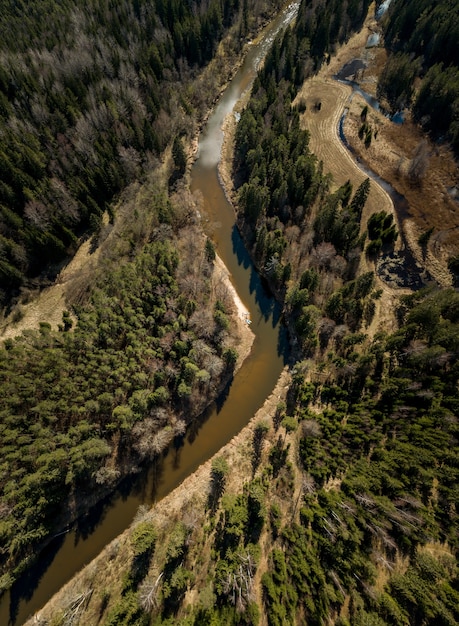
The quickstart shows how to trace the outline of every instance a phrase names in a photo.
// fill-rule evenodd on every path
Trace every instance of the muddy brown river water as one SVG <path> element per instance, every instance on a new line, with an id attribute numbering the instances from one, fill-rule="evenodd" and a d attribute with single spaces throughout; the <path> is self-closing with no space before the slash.
<path id="1" fill-rule="evenodd" d="M 105 546 L 130 525 L 139 506 L 156 502 L 173 490 L 181 481 L 215 453 L 245 426 L 272 391 L 288 357 L 288 342 L 279 307 L 264 287 L 249 258 L 236 227 L 233 207 L 228 203 L 218 178 L 217 169 L 223 138 L 221 127 L 224 119 L 251 84 L 259 65 L 277 34 L 290 23 L 297 13 L 299 2 L 292 2 L 263 31 L 258 39 L 251 45 L 243 63 L 220 99 L 201 135 L 197 158 L 192 171 L 192 189 L 201 191 L 203 201 L 203 211 L 212 227 L 212 236 L 220 256 L 228 268 L 237 293 L 249 311 L 255 338 L 251 354 L 218 400 L 185 436 L 180 445 L 172 446 L 168 453 L 143 474 L 125 483 L 114 495 L 98 506 L 91 513 L 53 541 L 41 555 L 39 561 L 0 600 L 0 625 L 20 626 L 37 611 L 78 571 L 93 559 Z"/>

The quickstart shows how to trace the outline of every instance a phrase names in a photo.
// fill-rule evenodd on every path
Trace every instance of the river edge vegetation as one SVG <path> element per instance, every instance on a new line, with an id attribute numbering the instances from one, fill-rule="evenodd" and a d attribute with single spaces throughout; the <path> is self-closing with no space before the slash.
<path id="1" fill-rule="evenodd" d="M 0 543 L 1 589 L 6 590 L 47 541 L 128 475 L 164 449 L 211 402 L 233 374 L 237 358 L 237 325 L 229 329 L 234 306 L 221 280 L 214 278 L 215 247 L 202 233 L 196 200 L 186 190 L 182 180 L 187 164 L 186 147 L 233 68 L 244 43 L 281 4 L 206 2 L 197 12 L 179 2 L 157 3 L 156 12 L 147 3 L 119 4 L 116 10 L 103 2 L 93 2 L 84 12 L 74 3 L 36 3 L 30 8 L 29 19 L 6 3 L 2 15 L 2 106 L 1 127 L 2 170 L 1 237 L 2 305 L 9 306 L 17 295 L 24 298 L 32 280 L 47 284 L 41 269 L 53 273 L 50 264 L 71 253 L 78 236 L 92 235 L 93 246 L 98 247 L 104 211 L 108 211 L 110 223 L 117 220 L 113 199 L 132 181 L 148 179 L 148 192 L 132 201 L 130 219 L 121 211 L 122 225 L 91 280 L 82 283 L 55 332 L 47 322 L 3 343 L 1 353 L 1 438 L 2 442 Z M 78 171 L 76 187 L 85 189 L 84 201 L 69 191 L 70 171 Z M 115 156 L 130 153 L 136 165 L 127 178 L 122 172 L 128 162 Z M 158 127 L 163 140 L 144 146 L 145 138 Z M 57 229 L 62 227 L 70 238 L 57 244 Z M 103 186 L 111 170 L 117 188 Z M 69 228 L 65 227 L 68 207 L 75 209 Z M 35 158 L 41 162 L 40 172 L 28 168 Z M 38 210 L 38 222 L 27 207 L 33 202 Z M 196 58 L 187 43 L 196 36 Z M 168 143 L 172 156 L 161 163 Z M 78 132 L 79 125 L 86 124 L 88 134 Z M 156 110 L 149 98 L 159 98 Z M 41 247 L 53 256 L 44 258 Z M 67 148 L 60 153 L 56 141 Z M 50 14 L 49 30 L 43 26 Z M 86 140 L 86 150 L 77 147 Z M 199 41 L 206 41 L 207 53 Z"/>
<path id="2" fill-rule="evenodd" d="M 247 40 L 282 2 L 274 1 L 250 2 L 246 0 L 199 2 L 190 3 L 167 0 L 151 3 L 144 1 L 110 3 L 104 0 L 55 2 L 51 1 L 14 5 L 4 0 L 0 4 L 0 176 L 0 277 L 1 281 L 0 306 L 8 306 L 19 293 L 54 276 L 60 262 L 74 252 L 82 232 L 99 232 L 105 210 L 113 220 L 113 200 L 131 182 L 141 179 L 154 167 L 168 145 L 174 145 L 175 171 L 171 172 L 171 183 L 185 172 L 183 142 L 193 137 L 199 124 L 217 95 Z M 213 58 L 212 71 L 202 72 Z"/>
<path id="3" fill-rule="evenodd" d="M 240 224 L 260 268 L 284 303 L 303 358 L 292 371 L 292 384 L 285 402 L 279 404 L 268 419 L 255 424 L 249 451 L 250 479 L 237 491 L 227 489 L 231 469 L 223 455 L 213 461 L 201 514 L 194 502 L 166 529 L 156 522 L 154 512 L 143 511 L 129 533 L 110 547 L 117 588 L 94 589 L 95 571 L 80 593 L 69 599 L 67 607 L 43 623 L 65 624 L 69 619 L 108 624 L 319 624 L 327 620 L 337 624 L 454 624 L 458 623 L 457 528 L 458 443 L 457 406 L 458 294 L 453 290 L 423 290 L 399 300 L 397 332 L 367 336 L 365 331 L 374 313 L 374 301 L 380 297 L 372 273 L 358 274 L 357 261 L 362 253 L 372 257 L 389 248 L 397 234 L 387 215 L 376 215 L 363 231 L 358 219 L 369 187 L 367 182 L 355 191 L 345 185 L 332 195 L 317 163 L 308 150 L 308 139 L 298 126 L 299 111 L 292 110 L 292 62 L 299 47 L 302 20 L 311 15 L 303 3 L 295 29 L 276 44 L 254 86 L 253 97 L 241 119 L 235 163 L 239 188 Z M 341 4 L 329 5 L 330 15 L 338 14 Z M 261 136 L 263 150 L 257 150 Z"/>

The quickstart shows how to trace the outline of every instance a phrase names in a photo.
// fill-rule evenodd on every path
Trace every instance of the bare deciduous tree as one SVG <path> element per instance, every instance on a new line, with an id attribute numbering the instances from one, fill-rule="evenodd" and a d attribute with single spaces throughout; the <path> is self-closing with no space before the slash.
<path id="1" fill-rule="evenodd" d="M 429 162 L 429 151 L 428 144 L 426 140 L 422 140 L 417 146 L 414 153 L 413 157 L 410 162 L 408 169 L 408 176 L 414 181 L 419 182 L 424 176 L 427 170 Z"/>
<path id="2" fill-rule="evenodd" d="M 158 606 L 158 593 L 160 589 L 161 581 L 164 573 L 162 572 L 158 575 L 154 575 L 143 582 L 139 590 L 139 602 L 140 606 L 145 612 L 149 613 Z"/>
<path id="3" fill-rule="evenodd" d="M 93 592 L 93 588 L 79 594 L 74 598 L 72 600 L 67 608 L 64 613 L 63 619 L 61 623 L 65 626 L 72 626 L 79 623 L 82 614 L 85 610 L 89 602 Z"/>
<path id="4" fill-rule="evenodd" d="M 314 249 L 311 254 L 311 264 L 321 269 L 329 268 L 331 262 L 336 256 L 336 249 L 331 243 L 327 242 L 323 242 Z"/>
<path id="5" fill-rule="evenodd" d="M 319 338 L 322 350 L 324 349 L 332 336 L 335 329 L 336 325 L 335 321 L 328 318 L 322 318 L 319 323 L 318 328 Z"/>
<path id="6" fill-rule="evenodd" d="M 175 434 L 175 430 L 171 427 L 167 426 L 158 431 L 158 424 L 154 419 L 148 418 L 136 424 L 132 430 L 132 435 L 136 440 L 133 447 L 139 455 L 141 459 L 151 459 L 162 452 L 169 444 L 172 440 Z"/>
<path id="7" fill-rule="evenodd" d="M 238 612 L 242 612 L 246 609 L 248 605 L 253 599 L 253 577 L 256 570 L 256 564 L 254 559 L 250 552 L 246 550 L 245 554 L 238 554 L 239 563 L 234 570 L 228 572 L 226 578 L 223 582 L 223 590 L 235 607 Z"/>
<path id="8" fill-rule="evenodd" d="M 322 430 L 320 424 L 314 419 L 307 419 L 302 422 L 301 429 L 303 438 L 319 438 L 322 434 Z"/>
<path id="9" fill-rule="evenodd" d="M 46 230 L 49 226 L 51 222 L 51 217 L 48 209 L 41 201 L 32 200 L 27 203 L 24 209 L 24 213 L 28 221 L 35 226 L 41 230 Z"/>

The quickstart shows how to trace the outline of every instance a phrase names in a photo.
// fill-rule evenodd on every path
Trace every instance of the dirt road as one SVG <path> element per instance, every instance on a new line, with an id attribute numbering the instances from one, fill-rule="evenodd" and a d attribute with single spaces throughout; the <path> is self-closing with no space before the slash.
<path id="1" fill-rule="evenodd" d="M 299 96 L 306 102 L 307 109 L 302 118 L 302 124 L 310 133 L 310 149 L 324 165 L 324 172 L 332 175 L 333 179 L 332 188 L 338 188 L 348 180 L 351 181 L 354 191 L 367 178 L 366 174 L 359 169 L 354 158 L 343 144 L 338 135 L 338 124 L 343 113 L 349 106 L 353 97 L 352 89 L 348 86 L 321 75 L 310 79 L 304 84 Z M 395 214 L 393 204 L 388 194 L 375 182 L 371 181 L 370 193 L 362 217 L 362 228 L 365 229 L 368 217 L 374 212 L 384 210 Z M 316 107 L 316 103 L 320 103 L 320 110 Z"/>

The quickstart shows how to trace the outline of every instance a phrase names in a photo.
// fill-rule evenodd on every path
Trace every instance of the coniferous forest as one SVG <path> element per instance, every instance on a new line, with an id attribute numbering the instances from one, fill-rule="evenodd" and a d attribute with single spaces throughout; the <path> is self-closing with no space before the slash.
<path id="1" fill-rule="evenodd" d="M 392 331 L 372 328 L 382 291 L 371 265 L 381 254 L 390 254 L 399 235 L 392 216 L 382 211 L 361 222 L 372 183 L 367 177 L 356 189 L 349 181 L 337 188 L 309 147 L 309 133 L 301 127 L 302 101 L 295 100 L 300 86 L 361 26 L 370 6 L 369 0 L 303 0 L 294 24 L 276 39 L 261 68 L 236 128 L 233 165 L 237 224 L 257 268 L 282 305 L 294 352 L 288 392 L 269 417 L 254 425 L 243 483 L 229 489 L 232 468 L 222 454 L 213 460 L 203 506 L 193 502 L 167 523 L 157 524 L 154 512 L 142 511 L 124 538 L 113 544 L 106 558 L 119 575 L 99 589 L 89 573 L 77 610 L 59 610 L 47 624 L 229 625 L 454 626 L 459 623 L 458 524 L 459 489 L 458 416 L 459 293 L 430 285 L 397 298 Z M 186 425 L 201 397 L 211 398 L 232 373 L 237 355 L 227 344 L 231 303 L 211 288 L 215 251 L 191 212 L 169 195 L 171 184 L 156 188 L 148 230 L 136 238 L 131 232 L 120 258 L 97 278 L 85 298 L 64 314 L 59 332 L 45 324 L 5 343 L 0 355 L 2 465 L 1 474 L 0 557 L 3 587 L 10 586 L 16 565 L 23 565 L 53 529 L 62 507 L 62 493 L 78 494 L 99 486 L 109 489 L 128 468 L 153 459 Z M 92 0 L 89 12 L 76 2 L 30 4 L 25 21 L 22 6 L 6 3 L 1 19 L 4 46 L 0 63 L 2 267 L 5 302 L 25 282 L 71 251 L 83 231 L 96 231 L 105 210 L 116 223 L 113 199 L 132 181 L 140 180 L 168 146 L 172 148 L 175 183 L 186 168 L 182 148 L 215 94 L 196 90 L 194 81 L 215 52 L 217 43 L 233 23 L 237 24 L 236 50 L 248 24 L 247 3 L 161 1 L 128 5 Z M 456 78 L 457 6 L 450 2 L 394 0 L 382 26 L 390 53 L 377 90 L 395 108 L 411 106 L 415 120 L 433 137 L 457 146 Z M 53 12 L 46 29 L 38 29 L 44 7 Z"/>
<path id="2" fill-rule="evenodd" d="M 7 308 L 23 290 L 46 282 L 88 235 L 96 248 L 104 211 L 116 222 L 115 200 L 130 184 L 149 179 L 147 196 L 123 225 L 120 236 L 89 285 L 84 282 L 56 332 L 46 321 L 17 338 L 4 341 L 0 353 L 1 447 L 0 588 L 7 588 L 39 547 L 84 509 L 84 503 L 110 491 L 123 478 L 160 453 L 216 395 L 233 373 L 237 352 L 228 346 L 230 301 L 224 289 L 216 289 L 213 280 L 215 249 L 197 224 L 195 202 L 178 189 L 187 164 L 185 148 L 224 82 L 246 38 L 277 6 L 275 2 L 220 2 L 188 3 L 172 0 L 161 2 L 96 2 L 1 3 L 0 122 L 0 282 L 2 306 Z M 200 81 L 200 70 L 208 64 L 225 35 L 226 58 Z M 158 173 L 167 145 L 172 147 L 168 175 Z"/>
<path id="3" fill-rule="evenodd" d="M 403 107 L 413 105 L 414 117 L 432 137 L 447 139 L 451 143 L 457 155 L 459 149 L 459 124 L 458 119 L 459 97 L 459 63 L 457 51 L 457 42 L 459 38 L 459 7 L 457 3 L 448 1 L 432 2 L 428 0 L 403 2 L 398 0 L 394 0 L 385 19 L 384 28 L 385 41 L 391 53 L 387 65 L 378 85 L 379 93 L 385 96 L 394 111 Z M 422 78 L 421 88 L 414 94 L 414 83 L 418 77 Z"/>
<path id="4" fill-rule="evenodd" d="M 380 293 L 375 287 L 373 272 L 356 274 L 358 259 L 364 254 L 371 258 L 389 250 L 399 236 L 390 215 L 375 213 L 362 230 L 361 215 L 371 184 L 368 178 L 354 191 L 348 182 L 332 194 L 321 166 L 308 149 L 308 134 L 300 128 L 301 101 L 292 105 L 305 71 L 313 72 L 347 33 L 333 27 L 331 16 L 341 15 L 340 24 L 359 24 L 343 11 L 344 4 L 331 2 L 317 7 L 321 27 L 312 34 L 303 24 L 320 23 L 311 20 L 311 5 L 303 3 L 294 29 L 275 43 L 253 87 L 252 98 L 242 114 L 237 130 L 234 168 L 238 189 L 239 221 L 256 262 L 285 303 L 288 320 L 306 361 L 296 366 L 288 398 L 275 417 L 268 465 L 263 468 L 266 504 L 264 521 L 270 541 L 267 570 L 260 575 L 264 615 L 269 626 L 285 624 L 419 624 L 458 624 L 459 585 L 457 566 L 458 507 L 457 322 L 458 293 L 452 290 L 440 292 L 425 290 L 400 298 L 397 313 L 400 329 L 392 334 L 367 335 Z M 419 3 L 393 2 L 385 24 L 385 36 L 393 52 L 388 67 L 401 49 L 408 55 L 418 46 L 429 52 L 422 58 L 425 78 L 412 105 L 415 117 L 434 136 L 438 135 L 437 114 L 454 147 L 454 74 L 457 56 L 446 42 L 454 39 L 456 5 L 426 2 L 420 18 Z M 435 76 L 441 76 L 442 87 L 430 96 Z M 450 547 L 439 557 L 430 547 L 436 544 Z M 297 483 L 301 485 L 297 501 L 293 497 Z M 294 504 L 285 514 L 285 499 Z M 296 435 L 286 444 L 288 432 Z M 396 565 L 405 558 L 405 568 Z M 304 52 L 298 68 L 299 51 Z"/>
<path id="5" fill-rule="evenodd" d="M 216 81 L 192 86 L 192 78 L 210 61 L 223 35 L 239 15 L 240 1 L 213 0 L 209 2 L 145 1 L 111 3 L 104 0 L 85 2 L 47 2 L 11 3 L 6 0 L 0 3 L 0 302 L 5 305 L 29 279 L 52 273 L 53 266 L 73 252 L 82 233 L 99 230 L 104 211 L 112 211 L 113 198 L 131 182 L 142 177 L 173 139 L 189 136 L 215 96 Z M 248 19 L 241 22 L 239 36 L 228 43 L 228 54 L 238 51 L 249 26 Z M 272 10 L 275 2 L 257 3 L 257 18 L 262 19 L 264 10 Z"/>

